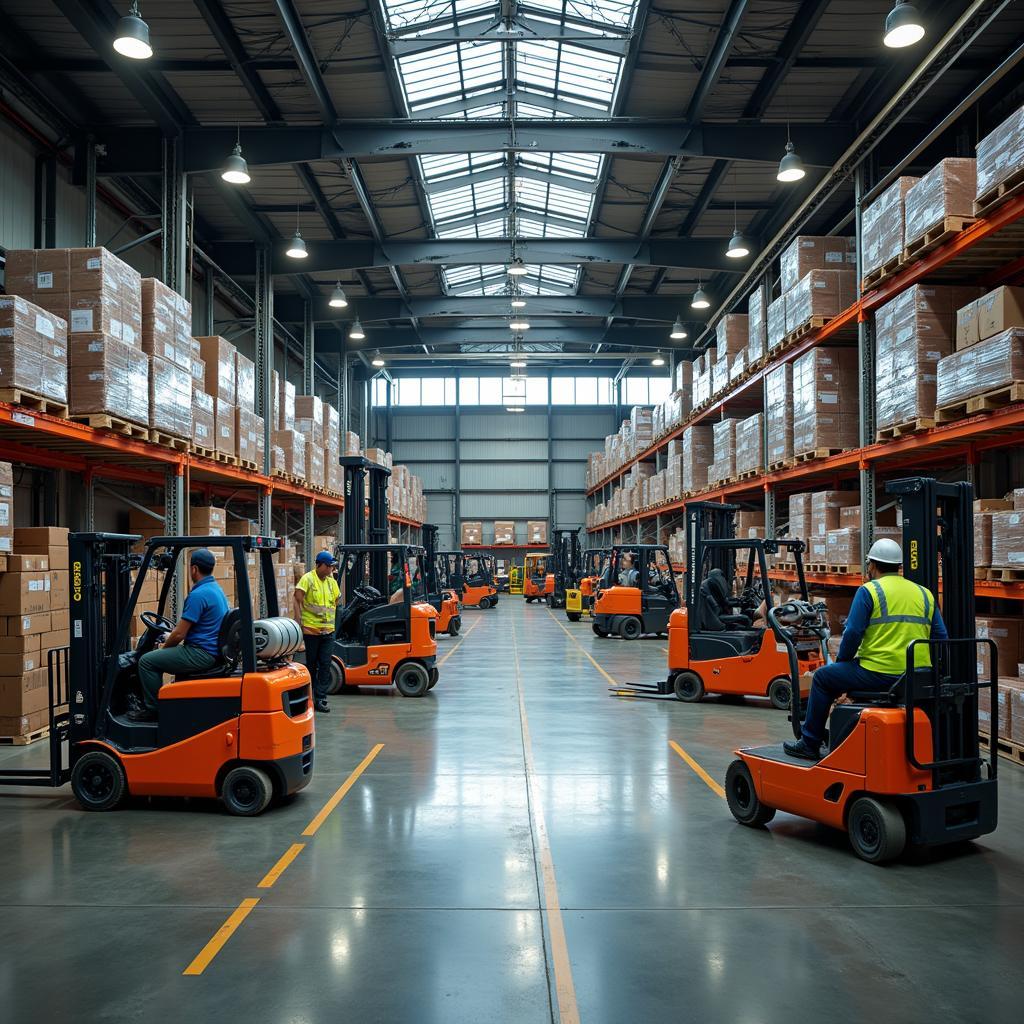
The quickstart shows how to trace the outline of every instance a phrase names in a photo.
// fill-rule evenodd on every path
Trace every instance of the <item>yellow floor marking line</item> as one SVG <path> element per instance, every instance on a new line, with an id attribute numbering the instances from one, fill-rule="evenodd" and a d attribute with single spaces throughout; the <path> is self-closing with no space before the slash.
<path id="1" fill-rule="evenodd" d="M 201 975 L 209 964 L 259 902 L 259 898 L 245 898 L 232 913 L 220 928 L 183 972 L 187 976 L 194 976 Z"/>
<path id="2" fill-rule="evenodd" d="M 303 837 L 313 836 L 332 812 L 342 800 L 361 775 L 384 747 L 384 743 L 378 743 L 364 758 L 302 832 Z"/>
<path id="3" fill-rule="evenodd" d="M 549 608 L 548 613 L 552 619 L 566 634 L 575 645 L 610 684 L 614 687 L 618 687 L 622 685 L 605 671 L 602 667 L 579 642 L 572 634 L 553 614 Z"/>
<path id="4" fill-rule="evenodd" d="M 288 849 L 271 869 L 257 885 L 258 888 L 271 888 L 278 879 L 304 848 L 306 844 L 300 843 L 295 843 Z"/>
<path id="5" fill-rule="evenodd" d="M 530 794 L 530 810 L 536 835 L 550 939 L 556 998 L 560 1024 L 579 1024 L 580 1019 L 558 894 L 549 837 L 534 768 L 532 745 L 522 686 L 516 632 L 513 624 L 512 635 L 517 691 L 520 712 L 528 790 Z"/>
<path id="6" fill-rule="evenodd" d="M 724 788 L 707 773 L 679 744 L 674 741 L 670 741 L 670 745 L 675 752 L 706 784 L 719 797 L 725 799 L 725 794 Z"/>
<path id="7" fill-rule="evenodd" d="M 448 658 L 452 656 L 465 639 L 482 620 L 477 618 L 473 623 L 460 637 L 454 646 L 448 651 L 444 655 L 437 663 L 437 667 L 440 668 Z"/>
<path id="8" fill-rule="evenodd" d="M 668 654 L 670 650 L 666 647 L 661 647 L 660 650 L 665 653 Z"/>

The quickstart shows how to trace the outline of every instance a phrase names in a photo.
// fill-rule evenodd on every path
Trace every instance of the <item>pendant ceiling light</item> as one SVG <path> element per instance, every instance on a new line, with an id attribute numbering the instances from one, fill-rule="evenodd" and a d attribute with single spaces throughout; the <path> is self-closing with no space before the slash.
<path id="1" fill-rule="evenodd" d="M 348 301 L 344 291 L 339 282 L 337 282 L 329 300 L 328 305 L 333 308 L 346 308 L 348 305 Z"/>
<path id="2" fill-rule="evenodd" d="M 698 288 L 694 294 L 691 301 L 691 308 L 701 310 L 710 308 L 711 302 L 707 294 L 699 284 Z"/>
<path id="3" fill-rule="evenodd" d="M 883 40 L 885 46 L 894 49 L 908 47 L 920 41 L 925 34 L 925 27 L 922 17 L 912 3 L 907 0 L 898 0 L 886 19 Z"/>
<path id="4" fill-rule="evenodd" d="M 788 183 L 798 181 L 805 177 L 806 172 L 801 159 L 795 151 L 792 141 L 787 139 L 784 155 L 781 159 L 776 177 L 777 181 Z"/>
<path id="5" fill-rule="evenodd" d="M 240 130 L 232 152 L 226 160 L 221 173 L 222 180 L 232 184 L 247 184 L 252 180 L 248 170 L 247 163 L 243 157 L 240 142 Z"/>
<path id="6" fill-rule="evenodd" d="M 684 340 L 688 335 L 682 323 L 681 318 L 677 317 L 669 335 L 672 340 Z"/>
<path id="7" fill-rule="evenodd" d="M 350 340 L 357 341 L 364 340 L 366 336 L 360 321 L 358 317 L 354 322 L 349 332 L 348 336 Z"/>
<path id="8" fill-rule="evenodd" d="M 152 57 L 153 51 L 151 44 L 148 24 L 141 18 L 137 0 L 133 0 L 130 6 L 128 15 L 119 19 L 112 44 L 115 51 L 125 57 L 135 60 L 144 60 Z"/>

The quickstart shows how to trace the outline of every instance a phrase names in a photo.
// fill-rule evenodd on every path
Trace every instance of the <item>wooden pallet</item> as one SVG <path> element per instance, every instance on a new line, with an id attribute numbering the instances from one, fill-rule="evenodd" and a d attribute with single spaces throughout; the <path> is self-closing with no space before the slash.
<path id="1" fill-rule="evenodd" d="M 993 209 L 1024 191 L 1024 168 L 1020 168 L 1002 182 L 995 186 L 982 196 L 976 199 L 974 203 L 974 212 L 977 217 L 985 216 Z"/>
<path id="2" fill-rule="evenodd" d="M 811 332 L 822 328 L 834 318 L 830 316 L 814 315 L 796 329 L 786 335 L 782 348 L 784 350 L 794 345 L 801 339 Z"/>
<path id="3" fill-rule="evenodd" d="M 948 422 L 976 414 L 1001 408 L 1014 403 L 1024 401 L 1024 382 L 1017 381 L 992 390 L 986 393 L 940 407 L 936 409 L 936 419 L 938 423 Z"/>
<path id="4" fill-rule="evenodd" d="M 218 458 L 221 454 L 215 449 L 211 449 L 193 443 L 191 447 L 191 452 L 195 454 L 213 461 L 222 461 Z"/>
<path id="5" fill-rule="evenodd" d="M 795 461 L 793 458 L 772 463 L 769 463 L 767 468 L 769 472 L 775 472 L 790 468 L 794 465 Z"/>
<path id="6" fill-rule="evenodd" d="M 92 428 L 142 440 L 148 440 L 150 435 L 149 428 L 108 414 L 78 414 L 70 417 L 73 422 L 83 423 Z"/>
<path id="7" fill-rule="evenodd" d="M 15 736 L 0 736 L 0 745 L 8 745 L 19 746 L 28 745 L 49 736 L 50 728 L 48 724 L 38 729 L 26 734 Z"/>
<path id="8" fill-rule="evenodd" d="M 161 446 L 170 448 L 179 451 L 187 451 L 190 446 L 190 440 L 165 433 L 153 428 L 150 432 L 150 441 Z"/>
<path id="9" fill-rule="evenodd" d="M 795 463 L 802 463 L 826 458 L 836 454 L 840 454 L 844 449 L 832 448 L 817 448 L 797 455 L 793 458 Z"/>
<path id="10" fill-rule="evenodd" d="M 258 465 L 255 461 L 243 459 L 238 459 L 236 464 L 245 469 L 253 471 L 257 471 Z"/>
<path id="11" fill-rule="evenodd" d="M 894 257 L 879 267 L 866 274 L 862 279 L 861 288 L 862 293 L 867 293 L 900 271 L 903 265 L 902 251 L 899 256 Z"/>
<path id="12" fill-rule="evenodd" d="M 1001 738 L 996 738 L 996 750 L 999 755 L 1024 767 L 1024 746 Z M 989 734 L 979 731 L 979 739 L 981 747 L 987 750 L 991 748 L 992 740 Z"/>
<path id="13" fill-rule="evenodd" d="M 750 470 L 737 474 L 735 479 L 738 481 L 742 481 L 756 478 L 761 476 L 763 471 L 760 468 L 755 470 Z"/>
<path id="14" fill-rule="evenodd" d="M 28 409 L 60 418 L 67 419 L 69 410 L 67 404 L 63 404 L 27 391 L 15 388 L 2 388 L 0 392 L 0 402 L 21 406 Z"/>
<path id="15" fill-rule="evenodd" d="M 920 258 L 937 248 L 975 222 L 976 217 L 969 217 L 949 216 L 934 225 L 917 238 L 907 242 L 903 252 L 903 263 Z"/>
<path id="16" fill-rule="evenodd" d="M 989 578 L 989 573 L 990 569 L 987 567 L 981 567 L 975 566 L 974 573 L 974 579 L 977 581 L 987 581 Z"/>
<path id="17" fill-rule="evenodd" d="M 1008 568 L 989 568 L 987 571 L 987 579 L 996 582 L 1009 583 L 1024 582 L 1024 569 Z"/>
<path id="18" fill-rule="evenodd" d="M 826 571 L 830 574 L 841 575 L 857 575 L 861 573 L 862 569 L 861 565 L 837 565 L 829 564 Z"/>
<path id="19" fill-rule="evenodd" d="M 914 419 L 880 428 L 876 432 L 876 441 L 894 439 L 916 433 L 933 428 L 936 424 L 936 419 L 929 417 L 919 417 Z"/>
<path id="20" fill-rule="evenodd" d="M 828 574 L 829 568 L 826 563 L 807 563 L 805 566 L 805 570 L 810 573 L 823 575 Z"/>

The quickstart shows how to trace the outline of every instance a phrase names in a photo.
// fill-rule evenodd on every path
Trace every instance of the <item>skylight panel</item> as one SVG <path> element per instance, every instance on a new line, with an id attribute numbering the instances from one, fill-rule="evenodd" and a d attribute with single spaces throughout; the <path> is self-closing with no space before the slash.
<path id="1" fill-rule="evenodd" d="M 570 22 L 588 22 L 607 27 L 623 30 L 629 28 L 632 24 L 636 6 L 635 0 L 571 0 L 567 3 L 562 0 L 521 0 L 518 7 L 525 14 L 536 12 L 560 22 L 563 16 Z"/>
<path id="2" fill-rule="evenodd" d="M 438 22 L 448 27 L 457 20 L 461 22 L 475 12 L 498 10 L 494 0 L 382 0 L 390 29 L 398 31 L 412 27 L 433 25 Z"/>

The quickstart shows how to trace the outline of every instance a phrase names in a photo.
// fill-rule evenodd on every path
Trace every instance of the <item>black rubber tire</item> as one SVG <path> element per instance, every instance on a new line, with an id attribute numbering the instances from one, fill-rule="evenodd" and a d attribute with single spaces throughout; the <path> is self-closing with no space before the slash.
<path id="1" fill-rule="evenodd" d="M 78 759 L 72 772 L 71 783 L 73 794 L 83 808 L 89 811 L 104 811 L 116 809 L 124 800 L 128 793 L 127 779 L 122 763 L 112 755 L 102 750 L 91 750 Z"/>
<path id="2" fill-rule="evenodd" d="M 792 697 L 792 689 L 791 680 L 787 677 L 778 677 L 769 684 L 767 695 L 773 707 L 782 710 L 789 710 L 791 705 Z"/>
<path id="3" fill-rule="evenodd" d="M 449 622 L 448 635 L 453 637 L 459 634 L 461 627 L 461 618 L 458 616 L 453 616 Z"/>
<path id="4" fill-rule="evenodd" d="M 701 701 L 705 695 L 705 688 L 703 682 L 696 673 L 689 671 L 679 671 L 673 678 L 673 691 L 677 699 L 683 702 L 692 703 Z"/>
<path id="5" fill-rule="evenodd" d="M 336 659 L 332 658 L 329 683 L 327 691 L 329 695 L 348 694 L 354 694 L 358 692 L 358 687 L 349 685 L 344 682 L 344 672 L 342 666 Z"/>
<path id="6" fill-rule="evenodd" d="M 526 598 L 525 596 L 525 601 L 527 604 L 532 603 L 533 599 L 532 597 L 527 596 Z"/>
<path id="7" fill-rule="evenodd" d="M 581 613 L 577 612 L 567 612 L 567 617 L 569 621 L 574 622 L 579 622 L 581 617 Z"/>
<path id="8" fill-rule="evenodd" d="M 592 630 L 597 637 L 605 638 L 608 636 L 608 632 L 601 627 L 596 624 L 592 624 Z"/>
<path id="9" fill-rule="evenodd" d="M 274 794 L 273 784 L 268 774 L 261 769 L 246 764 L 235 768 L 228 772 L 223 781 L 221 791 L 221 798 L 228 812 L 235 816 L 251 817 L 259 815 L 269 806 Z"/>
<path id="10" fill-rule="evenodd" d="M 422 663 L 415 661 L 409 661 L 400 666 L 394 677 L 395 686 L 404 697 L 422 697 L 430 689 L 430 672 Z"/>
<path id="11" fill-rule="evenodd" d="M 439 679 L 439 669 L 435 667 L 429 670 L 430 680 L 428 687 L 428 689 L 432 689 L 437 683 Z"/>
<path id="12" fill-rule="evenodd" d="M 897 858 L 906 847 L 906 823 L 900 810 L 890 803 L 870 797 L 859 797 L 851 806 L 848 817 L 848 832 L 851 845 L 860 858 L 870 863 L 881 864 Z"/>
<path id="13" fill-rule="evenodd" d="M 635 640 L 640 638 L 643 632 L 643 628 L 640 619 L 634 616 L 625 616 L 619 624 L 618 632 L 620 637 L 625 640 Z"/>
<path id="14" fill-rule="evenodd" d="M 774 818 L 777 810 L 762 803 L 758 797 L 749 768 L 742 759 L 736 759 L 730 765 L 726 773 L 725 784 L 726 797 L 729 808 L 734 817 L 739 823 L 752 827 L 762 827 Z"/>
<path id="15" fill-rule="evenodd" d="M 546 595 L 545 602 L 549 610 L 553 610 L 555 608 L 555 604 L 553 596 L 549 594 L 550 595 Z"/>

